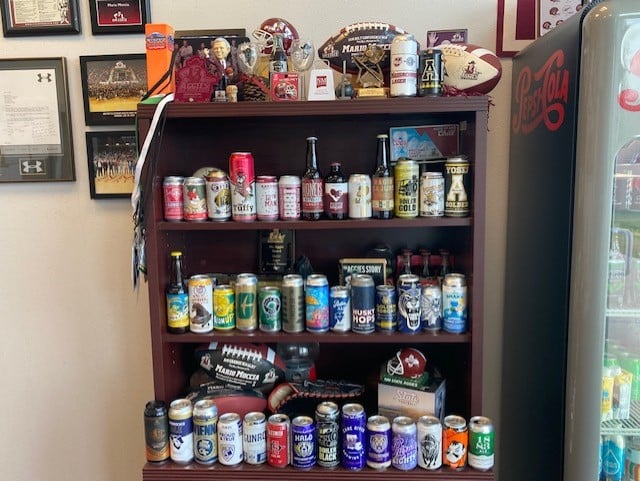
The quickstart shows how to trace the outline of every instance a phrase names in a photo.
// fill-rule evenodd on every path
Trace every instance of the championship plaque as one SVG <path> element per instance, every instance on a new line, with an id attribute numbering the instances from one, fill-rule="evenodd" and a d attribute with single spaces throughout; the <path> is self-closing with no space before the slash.
<path id="1" fill-rule="evenodd" d="M 258 231 L 258 271 L 262 274 L 283 274 L 292 271 L 294 260 L 294 234 L 292 230 L 284 230 L 274 229 L 270 231 Z"/>

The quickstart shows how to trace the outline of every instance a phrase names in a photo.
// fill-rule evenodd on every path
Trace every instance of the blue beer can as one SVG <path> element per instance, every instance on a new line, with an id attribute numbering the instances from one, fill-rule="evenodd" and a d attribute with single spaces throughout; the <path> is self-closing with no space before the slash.
<path id="1" fill-rule="evenodd" d="M 421 291 L 418 276 L 413 274 L 404 274 L 399 276 L 398 281 L 398 331 L 403 333 L 410 334 L 421 332 Z"/>
<path id="2" fill-rule="evenodd" d="M 367 334 L 375 332 L 375 286 L 372 275 L 364 274 L 353 274 L 351 277 L 351 293 L 352 315 L 352 331 L 356 333 Z"/>
<path id="3" fill-rule="evenodd" d="M 312 274 L 307 277 L 305 292 L 306 316 L 306 330 L 312 332 L 325 332 L 329 330 L 329 289 L 327 277 L 321 274 Z"/>
<path id="4" fill-rule="evenodd" d="M 360 470 L 364 468 L 366 464 L 366 415 L 362 405 L 354 402 L 343 405 L 341 412 L 341 429 L 342 465 L 345 469 L 356 470 Z"/>
<path id="5" fill-rule="evenodd" d="M 445 275 L 442 286 L 443 331 L 459 334 L 467 331 L 467 290 L 465 277 L 463 274 L 454 273 Z"/>
<path id="6" fill-rule="evenodd" d="M 338 332 L 347 332 L 351 330 L 351 303 L 349 289 L 343 286 L 332 286 L 330 290 L 329 298 L 330 330 Z"/>
<path id="7" fill-rule="evenodd" d="M 369 418 L 367 422 L 367 458 L 366 462 L 368 466 L 374 469 L 383 469 L 391 466 L 391 426 L 389 420 L 385 416 L 375 415 Z"/>
<path id="8" fill-rule="evenodd" d="M 621 435 L 608 435 L 604 437 L 602 468 L 604 475 L 604 479 L 611 481 L 620 481 L 624 478 L 625 466 L 625 438 Z"/>
<path id="9" fill-rule="evenodd" d="M 291 424 L 292 436 L 292 467 L 302 469 L 308 469 L 312 467 L 316 464 L 316 432 L 314 420 L 310 417 L 306 416 L 298 416 L 293 419 Z"/>
<path id="10" fill-rule="evenodd" d="M 394 332 L 397 328 L 397 298 L 395 288 L 389 285 L 377 285 L 376 290 L 375 319 L 375 330 L 381 332 Z"/>

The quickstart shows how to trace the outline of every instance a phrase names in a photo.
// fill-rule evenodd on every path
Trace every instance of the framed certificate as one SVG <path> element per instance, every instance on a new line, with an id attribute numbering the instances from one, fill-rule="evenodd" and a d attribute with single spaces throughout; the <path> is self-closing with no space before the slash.
<path id="1" fill-rule="evenodd" d="M 3 33 L 5 37 L 16 36 L 27 36 L 59 34 L 80 34 L 80 25 L 77 0 L 0 0 L 0 8 L 2 15 L 2 21 Z"/>
<path id="2" fill-rule="evenodd" d="M 144 27 L 145 23 L 150 23 L 149 0 L 120 0 L 116 2 L 112 0 L 89 0 L 92 31 L 93 35 L 108 34 L 131 33 L 144 33 Z"/>

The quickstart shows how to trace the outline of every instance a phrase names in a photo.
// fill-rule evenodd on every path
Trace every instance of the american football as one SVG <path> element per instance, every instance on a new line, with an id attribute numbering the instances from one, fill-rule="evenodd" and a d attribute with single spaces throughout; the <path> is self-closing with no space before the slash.
<path id="1" fill-rule="evenodd" d="M 499 58 L 489 50 L 473 44 L 446 44 L 438 47 L 442 50 L 445 68 L 444 86 L 455 92 L 471 94 L 488 94 L 498 83 L 502 74 L 502 67 Z"/>
<path id="2" fill-rule="evenodd" d="M 218 415 L 230 412 L 238 413 L 242 418 L 247 413 L 253 411 L 264 411 L 267 407 L 267 400 L 263 394 L 253 389 L 234 390 L 225 388 L 212 382 L 192 389 L 186 397 L 194 404 L 199 400 L 207 398 L 214 400 L 218 411 Z"/>

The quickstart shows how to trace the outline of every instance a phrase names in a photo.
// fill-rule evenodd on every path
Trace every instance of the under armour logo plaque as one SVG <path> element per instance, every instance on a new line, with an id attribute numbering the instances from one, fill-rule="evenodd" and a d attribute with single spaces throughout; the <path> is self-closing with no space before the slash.
<path id="1" fill-rule="evenodd" d="M 44 173 L 43 162 L 39 160 L 23 160 L 21 163 L 21 173 L 24 175 L 35 175 Z"/>
<path id="2" fill-rule="evenodd" d="M 52 82 L 52 74 L 50 73 L 45 74 L 39 73 L 38 75 L 37 73 L 38 82 L 41 83 L 45 80 L 49 83 Z"/>

